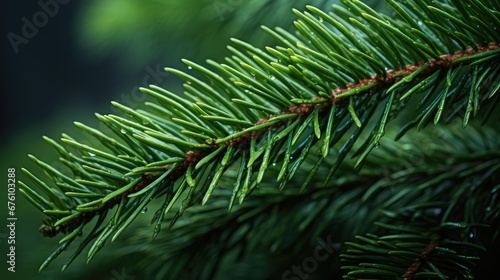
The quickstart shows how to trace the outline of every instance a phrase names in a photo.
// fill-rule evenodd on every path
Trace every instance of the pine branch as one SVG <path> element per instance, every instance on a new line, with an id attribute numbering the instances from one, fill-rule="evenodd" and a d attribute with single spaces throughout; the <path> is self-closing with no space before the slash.
<path id="1" fill-rule="evenodd" d="M 259 255 L 262 262 L 270 263 L 271 271 L 262 271 L 260 278 L 280 278 L 290 265 L 300 263 L 313 252 L 312 244 L 317 238 L 328 239 L 328 246 L 336 246 L 327 252 L 335 260 L 341 252 L 344 261 L 340 264 L 346 272 L 347 279 L 375 278 L 380 279 L 431 277 L 461 277 L 472 274 L 477 256 L 489 243 L 476 244 L 478 240 L 484 240 L 484 224 L 494 225 L 500 210 L 497 193 L 499 189 L 490 184 L 498 179 L 495 174 L 500 166 L 498 154 L 498 131 L 488 129 L 483 134 L 487 140 L 477 146 L 474 140 L 475 131 L 469 128 L 467 134 L 455 137 L 457 131 L 440 127 L 412 135 L 408 140 L 394 143 L 387 139 L 368 160 L 362 174 L 355 174 L 348 164 L 343 164 L 340 170 L 344 177 L 331 181 L 327 188 L 315 187 L 302 192 L 292 189 L 279 193 L 271 182 L 261 185 L 246 202 L 227 214 L 226 195 L 232 190 L 227 186 L 221 188 L 208 205 L 190 208 L 167 233 L 162 234 L 153 242 L 149 242 L 151 232 L 147 227 L 136 230 L 122 247 L 119 262 L 130 262 L 146 271 L 143 277 L 161 279 L 168 276 L 201 279 L 214 278 L 226 255 L 238 256 L 226 266 L 233 267 L 250 255 Z M 423 156 L 420 161 L 401 167 L 399 161 L 391 161 L 395 150 L 404 155 L 418 154 Z M 328 276 L 340 279 L 339 267 L 329 264 Z M 427 140 L 437 134 L 441 140 L 436 143 Z M 473 175 L 455 176 L 468 169 Z M 315 164 L 314 158 L 310 158 L 304 163 L 310 166 Z M 328 168 L 322 167 L 318 174 L 328 173 Z M 285 261 L 277 263 L 276 258 L 285 256 Z M 206 256 L 218 261 L 207 263 Z M 308 175 L 305 167 L 299 177 Z M 476 151 L 475 156 L 468 153 L 469 148 Z M 166 220 L 171 220 L 177 215 L 169 214 Z M 446 164 L 435 158 L 447 158 Z M 269 172 L 278 173 L 278 169 L 272 168 Z M 426 148 L 419 143 L 427 143 Z M 379 226 L 373 229 L 374 222 Z"/>
<path id="2" fill-rule="evenodd" d="M 47 173 L 51 186 L 25 170 L 27 175 L 46 197 L 22 182 L 20 192 L 39 209 L 48 215 L 54 223 L 40 227 L 44 235 L 53 236 L 59 232 L 65 233 L 61 247 L 44 263 L 43 268 L 75 239 L 87 224 L 97 216 L 99 220 L 65 267 L 95 238 L 87 257 L 89 262 L 109 238 L 114 241 L 132 222 L 153 198 L 164 196 L 165 200 L 156 217 L 155 235 L 159 232 L 164 215 L 182 198 L 182 208 L 171 224 L 188 208 L 194 205 L 206 204 L 223 177 L 231 170 L 237 170 L 229 200 L 229 210 L 237 199 L 241 203 L 262 184 L 275 179 L 266 173 L 271 166 L 277 165 L 279 170 L 276 180 L 280 190 L 289 184 L 308 157 L 315 157 L 315 163 L 299 187 L 304 191 L 325 163 L 335 145 L 342 145 L 322 184 L 328 185 L 334 173 L 358 142 L 364 129 L 369 135 L 354 153 L 357 158 L 355 167 L 360 168 L 374 148 L 378 147 L 389 121 L 396 119 L 405 109 L 409 98 L 419 99 L 418 116 L 402 128 L 398 138 L 411 128 L 421 129 L 431 122 L 450 121 L 464 112 L 463 125 L 467 125 L 471 116 L 488 107 L 493 111 L 499 101 L 497 77 L 500 72 L 499 34 L 494 31 L 500 25 L 499 4 L 472 0 L 459 2 L 416 1 L 401 3 L 387 1 L 399 17 L 394 19 L 375 12 L 359 1 L 343 1 L 344 6 L 334 6 L 334 13 L 328 14 L 313 7 L 308 7 L 309 12 L 294 11 L 299 18 L 295 23 L 298 33 L 293 35 L 281 29 L 264 29 L 281 42 L 282 46 L 263 51 L 238 40 L 232 40 L 237 47 L 228 48 L 234 55 L 223 64 L 207 61 L 212 70 L 189 61 L 183 61 L 204 76 L 184 73 L 173 69 L 165 69 L 185 79 L 186 99 L 156 86 L 141 90 L 155 98 L 159 104 L 146 103 L 148 110 L 135 110 L 113 102 L 127 117 L 97 115 L 104 125 L 99 130 L 77 123 L 79 127 L 97 138 L 103 145 L 94 147 L 82 144 L 67 135 L 62 136 L 63 145 L 45 138 L 62 156 L 61 160 L 74 174 L 69 176 L 32 156 L 33 160 Z M 485 33 L 471 27 L 471 23 L 486 28 Z M 109 212 L 110 219 L 104 223 Z"/>

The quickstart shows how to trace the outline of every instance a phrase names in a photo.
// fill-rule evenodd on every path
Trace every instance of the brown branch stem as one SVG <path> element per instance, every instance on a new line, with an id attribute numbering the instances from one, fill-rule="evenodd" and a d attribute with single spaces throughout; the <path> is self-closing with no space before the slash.
<path id="1" fill-rule="evenodd" d="M 404 280 L 411 280 L 414 274 L 418 272 L 418 271 L 421 267 L 423 263 L 423 261 L 427 261 L 429 256 L 435 249 L 439 244 L 439 243 L 442 239 L 442 237 L 438 236 L 437 237 L 430 241 L 430 242 L 425 249 L 421 254 L 422 258 L 416 258 L 412 264 L 406 271 L 402 276 Z"/>

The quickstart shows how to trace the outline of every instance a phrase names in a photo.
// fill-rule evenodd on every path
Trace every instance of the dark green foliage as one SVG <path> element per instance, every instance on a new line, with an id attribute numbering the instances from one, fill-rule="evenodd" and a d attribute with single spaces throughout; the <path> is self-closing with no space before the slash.
<path id="1" fill-rule="evenodd" d="M 151 276 L 174 275 L 192 267 L 192 277 L 212 277 L 225 254 L 237 250 L 241 255 L 268 247 L 270 255 L 291 254 L 319 236 L 330 233 L 336 244 L 346 244 L 340 259 L 347 279 L 415 277 L 419 278 L 468 277 L 481 247 L 476 237 L 481 228 L 497 223 L 500 210 L 497 206 L 498 132 L 485 128 L 469 129 L 471 136 L 450 125 L 458 119 L 464 128 L 475 115 L 488 122 L 499 101 L 500 35 L 496 30 L 500 25 L 499 3 L 491 1 L 423 1 L 386 1 L 397 16 L 381 15 L 359 1 L 345 1 L 328 13 L 311 6 L 304 12 L 295 11 L 297 32 L 292 34 L 281 29 L 263 28 L 280 42 L 280 46 L 262 50 L 234 38 L 231 56 L 222 65 L 209 60 L 205 66 L 184 60 L 191 71 L 165 70 L 185 80 L 185 98 L 157 86 L 140 89 L 157 101 L 137 110 L 115 103 L 125 116 L 97 115 L 102 124 L 98 129 L 75 123 L 100 142 L 93 147 L 64 134 L 61 143 L 45 138 L 60 154 L 71 175 L 30 156 L 49 176 L 47 183 L 25 171 L 40 192 L 22 182 L 21 193 L 51 219 L 41 230 L 47 236 L 64 233 L 60 248 L 43 264 L 42 269 L 84 231 L 83 240 L 65 267 L 88 246 L 87 262 L 110 240 L 114 242 L 155 197 L 161 201 L 151 223 L 155 225 L 152 236 L 157 237 L 164 221 L 174 228 L 157 241 L 170 249 L 155 252 L 155 245 L 137 250 L 152 253 L 143 260 Z M 443 137 L 427 146 L 419 146 L 430 134 L 403 137 L 411 128 L 422 130 L 430 124 L 447 124 L 449 130 L 439 129 Z M 401 162 L 397 155 L 406 149 L 421 150 L 422 162 Z M 386 140 L 378 151 L 385 133 L 397 131 L 393 138 L 409 141 L 401 144 Z M 203 270 L 208 255 L 218 261 Z M 416 116 L 410 120 L 404 115 L 416 110 Z M 198 250 L 204 251 L 205 257 L 191 255 Z M 86 224 L 98 220 L 92 229 Z M 470 26 L 484 27 L 485 32 Z"/>
<path id="2" fill-rule="evenodd" d="M 158 279 L 184 277 L 203 280 L 213 273 L 217 279 L 231 279 L 218 272 L 224 262 L 229 263 L 226 273 L 242 269 L 247 276 L 240 279 L 262 279 L 264 275 L 277 280 L 294 264 L 301 264 L 305 258 L 313 256 L 315 246 L 327 246 L 321 241 L 328 242 L 334 252 L 322 265 L 324 275 L 341 275 L 340 265 L 350 277 L 394 278 L 402 275 L 433 239 L 440 238 L 439 246 L 417 276 L 443 273 L 448 276 L 470 275 L 477 271 L 474 262 L 492 243 L 480 237 L 486 232 L 491 231 L 498 235 L 499 204 L 498 197 L 498 175 L 493 175 L 500 165 L 497 149 L 499 130 L 486 129 L 481 132 L 484 138 L 480 141 L 476 136 L 480 129 L 477 123 L 461 134 L 460 123 L 455 122 L 447 128 L 441 126 L 418 133 L 412 133 L 398 142 L 387 139 L 382 140 L 380 148 L 373 151 L 360 175 L 347 163 L 341 165 L 337 173 L 343 176 L 331 180 L 326 188 L 311 188 L 301 192 L 296 188 L 279 192 L 272 181 L 263 182 L 245 202 L 227 214 L 227 197 L 231 192 L 231 184 L 222 183 L 207 205 L 189 208 L 171 229 L 151 242 L 151 230 L 147 228 L 136 230 L 119 253 L 126 255 L 116 262 L 138 261 L 144 277 Z M 297 177 L 304 178 L 316 163 L 314 158 L 308 158 Z M 327 174 L 332 164 L 327 162 L 322 165 L 317 174 Z M 241 266 L 252 256 L 259 256 L 259 261 L 247 263 L 246 268 Z M 321 175 L 311 180 L 311 185 L 321 185 Z M 239 174 L 234 170 L 225 176 L 229 181 Z M 268 172 L 275 175 L 280 170 L 272 166 Z M 269 264 L 256 271 L 258 263 Z M 292 185 L 300 185 L 303 180 L 295 180 Z M 166 218 L 171 221 L 175 214 L 169 213 Z M 189 267 L 203 267 L 207 270 L 185 268 Z M 208 264 L 207 259 L 216 258 Z M 442 258 L 450 254 L 450 259 Z"/>

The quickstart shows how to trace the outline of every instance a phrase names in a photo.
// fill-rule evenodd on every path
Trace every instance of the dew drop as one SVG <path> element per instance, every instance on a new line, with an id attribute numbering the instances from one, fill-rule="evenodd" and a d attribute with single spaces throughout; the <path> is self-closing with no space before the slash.
<path id="1" fill-rule="evenodd" d="M 191 70 L 193 68 L 190 66 L 188 66 L 188 69 Z"/>
<path id="2" fill-rule="evenodd" d="M 319 20 L 321 22 L 325 21 L 323 19 L 323 18 L 320 17 Z"/>
<path id="3" fill-rule="evenodd" d="M 93 156 L 91 157 L 95 156 L 95 154 L 90 152 L 88 152 L 89 156 Z"/>
<path id="4" fill-rule="evenodd" d="M 418 23 L 417 21 L 418 25 L 422 26 L 421 25 L 423 24 L 422 21 L 418 21 Z"/>
<path id="5" fill-rule="evenodd" d="M 272 80 L 273 80 L 276 78 L 272 75 L 268 77 Z"/>
<path id="6" fill-rule="evenodd" d="M 375 143 L 375 144 L 374 148 L 378 149 L 380 147 L 380 143 Z"/>
<path id="7" fill-rule="evenodd" d="M 274 162 L 273 161 L 272 166 L 276 166 L 277 164 L 278 163 Z"/>
<path id="8" fill-rule="evenodd" d="M 144 207 L 141 212 L 144 213 L 146 213 L 148 210 L 148 208 L 146 207 Z"/>

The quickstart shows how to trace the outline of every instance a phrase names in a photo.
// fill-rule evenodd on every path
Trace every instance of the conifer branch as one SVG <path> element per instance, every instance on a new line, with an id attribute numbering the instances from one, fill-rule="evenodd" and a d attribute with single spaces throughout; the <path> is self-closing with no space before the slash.
<path id="1" fill-rule="evenodd" d="M 348 84 L 346 88 L 332 90 L 332 97 L 331 102 L 322 97 L 315 98 L 308 102 L 293 105 L 286 110 L 275 115 L 271 115 L 256 122 L 250 131 L 243 129 L 235 139 L 234 136 L 221 139 L 213 139 L 209 141 L 211 146 L 207 149 L 200 152 L 190 150 L 184 155 L 185 160 L 176 165 L 174 170 L 166 179 L 174 181 L 184 174 L 188 166 L 196 165 L 201 160 L 215 150 L 219 143 L 229 146 L 237 147 L 244 143 L 248 146 L 250 138 L 259 137 L 266 131 L 280 128 L 290 121 L 294 121 L 297 116 L 308 117 L 316 108 L 321 114 L 333 104 L 338 104 L 347 101 L 347 97 L 354 95 L 360 95 L 369 92 L 376 92 L 382 89 L 387 89 L 405 78 L 427 77 L 439 70 L 472 63 L 481 58 L 495 55 L 500 48 L 500 44 L 491 43 L 486 46 L 477 46 L 475 50 L 469 47 L 464 51 L 458 51 L 453 54 L 441 55 L 439 60 L 431 59 L 427 62 L 421 62 L 417 65 L 407 65 L 404 69 L 387 71 L 383 77 L 376 75 L 371 78 L 363 80 L 355 84 Z M 157 178 L 150 172 L 146 172 L 142 175 L 142 179 L 131 188 L 119 196 L 113 198 L 94 211 L 86 212 L 71 221 L 60 224 L 57 231 L 70 232 L 83 223 L 87 223 L 96 215 L 105 210 L 113 208 L 120 200 L 125 199 L 130 195 L 143 189 Z M 53 237 L 56 231 L 51 227 L 45 224 L 40 227 L 40 232 L 45 236 Z M 169 170 L 172 166 L 152 166 L 155 168 Z"/>
<path id="2" fill-rule="evenodd" d="M 412 276 L 417 272 L 418 272 L 421 266 L 423 261 L 427 260 L 428 256 L 435 250 L 442 238 L 438 236 L 432 240 L 431 241 L 426 248 L 424 252 L 422 252 L 422 258 L 416 258 L 413 264 L 408 268 L 403 276 L 402 276 L 404 280 L 409 280 L 413 279 Z"/>
<path id="3" fill-rule="evenodd" d="M 418 116 L 403 126 L 396 137 L 400 138 L 414 126 L 419 130 L 431 123 L 449 122 L 461 116 L 463 127 L 467 126 L 470 118 L 486 108 L 494 110 L 500 101 L 498 78 L 500 71 L 500 35 L 493 30 L 500 24 L 499 4 L 472 0 L 458 2 L 417 0 L 402 3 L 387 1 L 399 17 L 394 19 L 376 12 L 361 2 L 344 0 L 342 6 L 334 6 L 334 13 L 328 14 L 309 5 L 308 12 L 293 11 L 300 18 L 295 23 L 297 34 L 291 34 L 281 29 L 264 29 L 281 42 L 282 46 L 261 50 L 239 40 L 232 40 L 237 47 L 229 47 L 233 55 L 223 64 L 207 61 L 211 69 L 189 61 L 183 61 L 200 74 L 191 74 L 172 69 L 165 70 L 185 79 L 186 99 L 156 86 L 140 89 L 155 98 L 159 103 L 146 103 L 147 110 L 135 110 L 113 102 L 127 117 L 96 115 L 105 127 L 102 131 L 77 123 L 78 127 L 96 137 L 100 145 L 84 145 L 64 133 L 60 144 L 50 138 L 44 138 L 61 156 L 61 161 L 72 171 L 70 176 L 34 157 L 30 157 L 49 177 L 49 185 L 25 169 L 26 176 L 41 190 L 41 194 L 22 182 L 20 192 L 51 219 L 39 229 L 46 236 L 64 233 L 63 244 L 70 244 L 92 219 L 99 216 L 99 223 L 90 233 L 66 266 L 95 238 L 87 257 L 89 262 L 109 238 L 113 241 L 125 230 L 153 198 L 164 197 L 164 202 L 155 215 L 154 237 L 158 234 L 165 214 L 177 208 L 177 213 L 171 221 L 170 226 L 191 206 L 206 204 L 223 179 L 231 172 L 235 172 L 228 204 L 229 211 L 237 199 L 241 203 L 265 181 L 277 181 L 280 191 L 291 182 L 311 157 L 314 163 L 300 184 L 300 191 L 306 190 L 318 172 L 331 158 L 322 184 L 326 187 L 349 153 L 353 151 L 354 167 L 359 169 L 385 134 L 389 122 L 397 118 L 412 98 L 418 98 Z M 483 33 L 469 27 L 470 21 L 492 29 Z M 61 249 L 48 259 L 43 268 L 60 253 Z M 268 173 L 273 165 L 280 170 L 276 174 Z M 330 156 L 337 147 L 339 151 L 336 157 Z M 108 214 L 110 218 L 107 224 L 102 222 Z"/>
<path id="4" fill-rule="evenodd" d="M 181 217 L 169 232 L 161 235 L 153 243 L 149 243 L 151 233 L 146 227 L 137 230 L 122 247 L 123 259 L 137 259 L 139 267 L 166 273 L 171 277 L 184 277 L 204 279 L 203 270 L 189 271 L 175 269 L 189 266 L 208 268 L 205 259 L 193 260 L 193 252 L 200 256 L 211 254 L 222 256 L 229 252 L 237 252 L 241 255 L 259 254 L 261 261 L 277 266 L 278 278 L 286 269 L 273 262 L 277 255 L 281 257 L 287 256 L 287 264 L 300 263 L 305 256 L 294 254 L 287 255 L 283 252 L 299 252 L 298 248 L 307 247 L 303 250 L 307 254 L 314 250 L 305 245 L 319 238 L 329 238 L 329 246 L 335 246 L 335 254 L 341 253 L 345 279 L 365 279 L 369 277 L 383 279 L 394 279 L 412 271 L 417 277 L 448 277 L 464 275 L 475 269 L 473 261 L 484 248 L 473 243 L 483 231 L 481 224 L 491 224 L 492 218 L 500 209 L 497 193 L 500 189 L 490 186 L 496 179 L 494 174 L 499 167 L 499 154 L 492 151 L 498 144 L 498 131 L 488 129 L 484 133 L 486 142 L 476 144 L 472 141 L 475 130 L 455 138 L 457 128 L 450 130 L 438 127 L 418 134 L 412 132 L 410 137 L 394 143 L 386 139 L 373 157 L 369 158 L 361 174 L 354 173 L 348 164 L 343 164 L 339 170 L 343 177 L 333 179 L 327 188 L 316 187 L 300 192 L 293 189 L 278 192 L 270 181 L 265 183 L 243 204 L 238 206 L 227 214 L 226 194 L 232 190 L 224 186 L 215 193 L 212 201 L 207 205 L 194 207 L 186 211 L 187 217 Z M 398 158 L 406 158 L 405 152 L 422 154 L 422 162 L 405 165 L 402 170 Z M 475 175 L 452 176 L 469 169 Z M 437 142 L 427 140 L 436 133 L 442 141 Z M 472 158 L 466 154 L 471 147 L 478 152 Z M 479 220 L 466 214 L 478 211 Z M 433 266 L 441 269 L 441 264 L 445 268 L 439 273 L 432 271 Z M 298 177 L 305 177 L 309 171 L 303 169 Z M 435 159 L 442 157 L 448 158 L 447 164 Z M 311 157 L 306 164 L 310 166 L 316 164 Z M 329 172 L 324 165 L 318 173 Z M 428 197 L 440 197 L 430 203 Z M 338 249 L 347 241 L 348 248 Z M 400 196 L 394 190 L 401 190 L 404 196 Z M 350 220 L 362 221 L 358 223 L 346 223 Z M 375 204 L 378 208 L 373 208 L 372 201 L 381 202 Z M 187 238 L 193 242 L 178 242 Z M 159 280 L 167 275 L 155 275 Z M 174 214 L 167 215 L 167 220 L 171 220 Z M 357 236 L 357 242 L 353 241 L 351 236 Z M 314 178 L 313 182 L 320 182 L 320 178 Z M 379 225 L 374 230 L 373 221 Z M 478 129 L 479 125 L 475 124 L 471 128 Z M 360 235 L 368 232 L 366 238 Z M 342 276 L 334 274 L 333 279 Z M 419 260 L 417 268 L 416 255 Z"/>

